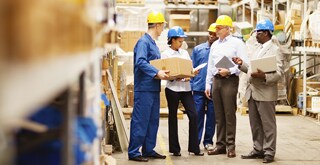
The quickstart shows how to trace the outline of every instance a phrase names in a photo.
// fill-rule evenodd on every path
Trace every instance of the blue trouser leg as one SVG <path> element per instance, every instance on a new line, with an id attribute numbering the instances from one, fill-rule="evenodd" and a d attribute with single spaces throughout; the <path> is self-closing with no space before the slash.
<path id="1" fill-rule="evenodd" d="M 131 123 L 130 128 L 130 140 L 128 149 L 128 153 L 129 159 L 141 155 L 139 151 L 140 147 L 146 147 L 142 149 L 144 153 L 152 154 L 154 148 L 156 143 L 156 139 L 159 123 L 159 106 L 160 108 L 159 92 L 135 92 L 134 97 L 134 107 L 132 115 Z"/>
<path id="2" fill-rule="evenodd" d="M 213 144 L 213 138 L 215 131 L 215 116 L 213 102 L 212 100 L 207 99 L 204 93 L 205 92 L 194 91 L 193 95 L 194 97 L 196 108 L 198 115 L 198 137 L 199 145 L 201 140 L 204 128 L 203 128 L 205 124 L 205 130 L 203 143 L 204 145 L 209 144 Z M 206 114 L 206 122 L 204 125 L 204 118 Z M 207 108 L 207 110 L 204 109 Z"/>
<path id="3" fill-rule="evenodd" d="M 142 148 L 142 156 L 150 156 L 155 154 L 154 147 L 155 149 L 156 144 L 158 129 L 159 125 L 160 109 L 160 96 L 159 92 L 157 92 L 151 96 L 149 96 L 150 98 L 152 97 L 153 102 L 150 110 L 151 110 L 150 118 L 149 122 L 149 126 L 147 132 L 146 138 Z"/>
<path id="4" fill-rule="evenodd" d="M 198 144 L 200 144 L 202 137 L 204 124 L 204 120 L 205 110 L 204 112 L 205 107 L 205 103 L 204 98 L 203 100 L 200 92 L 198 92 L 194 91 L 193 94 L 194 99 L 195 103 L 196 110 L 198 115 Z"/>
<path id="5" fill-rule="evenodd" d="M 206 100 L 207 104 L 206 119 L 205 133 L 203 142 L 204 146 L 206 144 L 213 144 L 213 137 L 215 133 L 215 115 L 213 101 L 208 99 L 204 96 Z"/>

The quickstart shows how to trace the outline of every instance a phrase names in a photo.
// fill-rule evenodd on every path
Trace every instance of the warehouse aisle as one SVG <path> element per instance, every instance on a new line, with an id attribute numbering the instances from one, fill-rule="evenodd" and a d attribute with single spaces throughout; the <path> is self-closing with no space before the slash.
<path id="1" fill-rule="evenodd" d="M 167 159 L 163 160 L 150 160 L 147 163 L 128 161 L 127 152 L 121 153 L 115 153 L 112 155 L 116 160 L 118 164 L 134 165 L 136 164 L 169 165 L 173 164 L 178 165 L 187 165 L 206 164 L 210 165 L 235 164 L 241 164 L 245 165 L 252 164 L 262 164 L 262 160 L 259 159 L 255 160 L 245 160 L 241 159 L 241 154 L 247 154 L 251 149 L 252 143 L 248 115 L 241 115 L 237 112 L 237 123 L 236 146 L 236 150 L 237 158 L 229 158 L 225 155 L 208 155 L 201 144 L 201 149 L 205 152 L 205 156 L 201 157 L 190 155 L 187 153 L 188 121 L 186 114 L 183 119 L 179 121 L 179 136 L 181 148 L 181 157 L 168 156 L 168 124 L 167 118 L 162 118 L 160 121 L 160 125 L 158 135 L 156 151 L 167 155 Z M 320 123 L 307 117 L 287 115 L 277 115 L 278 132 L 277 147 L 277 151 L 274 164 L 278 165 L 316 165 L 320 164 Z M 129 125 L 129 120 L 126 121 Z"/>

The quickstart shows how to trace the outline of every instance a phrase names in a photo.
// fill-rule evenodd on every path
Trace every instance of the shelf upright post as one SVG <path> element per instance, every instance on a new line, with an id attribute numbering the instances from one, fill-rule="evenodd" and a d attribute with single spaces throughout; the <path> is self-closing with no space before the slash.
<path id="1" fill-rule="evenodd" d="M 289 1 L 291 0 L 287 0 L 286 11 L 285 15 L 286 13 L 286 17 L 284 18 L 288 18 L 289 13 L 288 15 L 290 8 L 290 2 Z"/>
<path id="2" fill-rule="evenodd" d="M 73 137 L 74 131 L 74 118 L 75 116 L 74 105 L 72 102 L 72 91 L 69 86 L 66 90 L 62 95 L 63 101 L 64 103 L 62 109 L 62 117 L 63 115 L 62 128 L 60 134 L 62 141 L 63 146 L 61 151 L 62 157 L 62 165 L 71 165 L 75 164 L 74 159 L 73 145 L 74 143 Z"/>
<path id="3" fill-rule="evenodd" d="M 276 22 L 275 17 L 276 8 L 275 10 L 276 7 L 275 2 L 275 0 L 273 0 L 272 5 L 272 17 L 273 15 L 272 20 L 273 24 L 277 23 Z"/>
<path id="4" fill-rule="evenodd" d="M 79 88 L 78 103 L 78 110 L 77 112 L 79 116 L 83 116 L 84 115 L 85 101 L 85 82 L 84 78 L 85 76 L 85 72 L 83 71 L 80 76 L 79 79 Z"/>
<path id="5" fill-rule="evenodd" d="M 253 25 L 254 21 L 254 10 L 251 6 L 251 24 L 254 28 L 254 23 Z"/>
<path id="6" fill-rule="evenodd" d="M 242 20 L 244 23 L 245 19 L 245 3 L 243 3 L 242 6 Z"/>
<path id="7" fill-rule="evenodd" d="M 307 100 L 306 95 L 307 97 L 306 92 L 306 87 L 307 83 L 306 85 L 307 78 L 306 80 L 307 76 L 306 78 L 307 70 L 307 56 L 306 47 L 304 43 L 303 45 L 303 59 L 304 63 L 303 68 L 303 112 L 302 112 L 305 117 L 306 113 L 306 108 Z M 304 0 L 304 11 L 303 15 L 304 17 L 306 16 L 307 8 L 307 0 Z M 306 30 L 305 30 L 303 38 L 304 37 L 306 36 Z"/>
<path id="8" fill-rule="evenodd" d="M 307 70 L 306 71 L 307 67 L 307 57 L 306 52 L 307 51 L 303 50 L 303 62 L 304 60 L 303 64 L 304 62 L 303 67 L 303 114 L 305 117 L 306 113 L 306 106 L 307 102 L 306 99 L 307 101 L 306 94 L 306 78 L 307 78 L 306 76 L 307 72 L 306 74 Z M 305 45 L 304 48 L 305 50 Z"/>
<path id="9" fill-rule="evenodd" d="M 265 15 L 264 14 L 264 9 L 265 11 L 264 6 L 264 0 L 261 0 L 261 16 Z M 261 19 L 260 17 L 260 20 L 257 20 L 258 23 Z"/>

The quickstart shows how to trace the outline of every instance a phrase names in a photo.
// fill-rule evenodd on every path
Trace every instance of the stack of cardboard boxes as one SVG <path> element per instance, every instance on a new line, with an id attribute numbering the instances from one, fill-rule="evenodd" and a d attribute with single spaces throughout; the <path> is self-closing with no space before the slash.
<path id="1" fill-rule="evenodd" d="M 180 26 L 184 31 L 189 32 L 190 30 L 190 11 L 171 11 L 169 18 L 169 27 L 172 28 L 174 26 Z"/>
<path id="2" fill-rule="evenodd" d="M 312 95 L 307 95 L 306 108 L 313 109 L 311 108 L 316 108 L 319 105 L 320 101 L 318 98 L 320 97 L 320 93 L 315 91 L 318 91 L 320 88 L 320 84 L 316 84 L 318 82 L 313 80 L 309 80 L 306 82 L 311 82 L 316 83 L 314 84 L 308 84 L 307 86 L 311 88 L 315 89 L 314 92 L 308 92 L 308 87 L 306 92 L 314 94 Z M 294 90 L 293 94 L 291 96 L 295 99 L 297 100 L 297 107 L 300 109 L 304 108 L 303 107 L 303 94 L 302 96 L 303 88 L 303 79 L 301 78 L 295 78 L 292 84 L 295 84 L 289 89 L 293 88 Z M 312 106 L 313 104 L 313 107 Z"/>
<path id="3" fill-rule="evenodd" d="M 291 16 L 290 17 L 292 28 L 291 32 L 292 34 L 292 39 L 295 40 L 299 41 L 302 40 L 300 35 L 300 31 L 302 20 L 302 9 L 303 5 L 302 3 L 292 2 L 290 13 Z M 302 46 L 301 43 L 302 42 L 292 42 L 296 45 L 293 46 Z"/>
<path id="4" fill-rule="evenodd" d="M 120 36 L 119 40 L 119 44 L 121 48 L 122 49 L 127 52 L 133 52 L 134 47 L 137 42 L 145 32 L 143 31 L 125 31 L 121 33 Z"/>

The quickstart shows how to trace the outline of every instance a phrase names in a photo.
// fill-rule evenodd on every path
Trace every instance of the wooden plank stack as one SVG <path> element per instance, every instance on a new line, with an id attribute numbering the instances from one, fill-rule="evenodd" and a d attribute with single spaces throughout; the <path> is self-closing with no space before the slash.
<path id="1" fill-rule="evenodd" d="M 195 2 L 195 5 L 201 4 L 208 5 L 217 5 L 218 4 L 217 0 L 195 0 L 194 4 Z"/>
<path id="2" fill-rule="evenodd" d="M 145 0 L 116 0 L 116 2 L 119 6 L 119 4 L 122 5 L 131 5 L 133 6 L 138 5 L 144 5 L 145 4 Z"/>
<path id="3" fill-rule="evenodd" d="M 166 5 L 169 4 L 176 4 L 174 5 L 183 4 L 188 5 L 188 1 L 186 0 L 164 0 L 164 2 Z"/>

